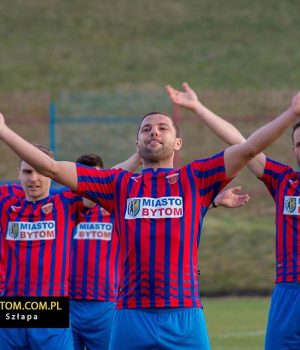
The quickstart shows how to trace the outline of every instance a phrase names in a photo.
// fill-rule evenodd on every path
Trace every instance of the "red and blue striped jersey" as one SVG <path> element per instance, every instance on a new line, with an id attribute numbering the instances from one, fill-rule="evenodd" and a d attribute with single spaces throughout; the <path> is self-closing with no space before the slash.
<path id="1" fill-rule="evenodd" d="M 21 185 L 20 185 L 16 183 L 11 183 L 13 184 L 5 184 L 0 186 L 0 197 L 13 196 L 20 197 L 24 197 L 25 195 L 24 191 Z"/>
<path id="2" fill-rule="evenodd" d="M 5 278 L 3 294 L 7 296 L 68 296 L 69 257 L 72 232 L 75 225 L 77 207 L 82 200 L 69 191 L 54 195 L 35 202 L 28 201 L 24 198 L 9 195 L 0 199 L 0 212 L 2 213 L 0 221 L 1 229 L 1 256 L 2 266 L 5 266 Z"/>
<path id="3" fill-rule="evenodd" d="M 91 208 L 84 208 L 78 215 L 78 222 L 74 230 L 72 242 L 72 249 L 70 265 L 70 272 L 69 295 L 71 299 L 91 300 L 108 301 L 115 302 L 116 296 L 118 257 L 119 252 L 117 235 L 114 231 L 114 218 L 104 209 L 98 205 Z"/>
<path id="4" fill-rule="evenodd" d="M 300 282 L 300 194 L 300 173 L 293 170 L 291 167 L 267 158 L 263 176 L 261 178 L 272 196 L 276 204 L 276 283 L 289 282 Z"/>
<path id="5" fill-rule="evenodd" d="M 0 199 L 5 197 L 8 196 L 24 197 L 25 196 L 24 192 L 22 188 L 19 184 L 13 183 L 14 184 L 9 184 L 1 185 L 0 188 Z M 3 245 L 0 238 L 0 295 L 4 294 L 3 293 L 5 280 L 6 270 L 5 264 L 4 257 Z"/>
<path id="6" fill-rule="evenodd" d="M 195 161 L 179 169 L 144 169 L 142 174 L 136 174 L 119 169 L 99 170 L 77 165 L 78 179 L 78 193 L 88 197 L 98 203 L 115 216 L 115 223 L 120 245 L 120 259 L 118 281 L 117 308 L 190 307 L 201 307 L 200 295 L 197 272 L 198 250 L 203 219 L 213 199 L 230 180 L 226 177 L 223 152 L 209 158 Z"/>

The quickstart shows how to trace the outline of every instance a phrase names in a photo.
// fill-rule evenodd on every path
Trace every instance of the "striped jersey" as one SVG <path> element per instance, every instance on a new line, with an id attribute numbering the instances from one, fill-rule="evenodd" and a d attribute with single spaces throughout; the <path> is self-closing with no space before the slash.
<path id="1" fill-rule="evenodd" d="M 144 169 L 140 175 L 118 169 L 102 170 L 93 169 L 77 164 L 78 180 L 78 194 L 87 196 L 115 215 L 115 223 L 120 245 L 117 304 L 117 308 L 190 307 L 201 307 L 200 294 L 197 273 L 198 249 L 203 219 L 213 199 L 230 180 L 226 177 L 223 152 L 209 158 L 195 161 L 179 169 Z"/>
<path id="2" fill-rule="evenodd" d="M 2 213 L 0 221 L 1 229 L 1 263 L 5 268 L 5 278 L 3 292 L 4 296 L 68 296 L 68 282 L 70 247 L 72 231 L 75 224 L 77 207 L 82 201 L 70 191 L 47 197 L 35 202 L 28 201 L 24 198 L 9 195 L 0 198 L 0 212 Z"/>
<path id="3" fill-rule="evenodd" d="M 12 183 L 14 184 L 9 184 L 1 185 L 0 188 L 0 200 L 5 197 L 8 196 L 24 197 L 24 192 L 21 186 L 18 184 Z M 6 271 L 6 267 L 5 265 L 4 256 L 3 245 L 0 238 L 0 295 L 4 294 L 3 293 L 5 280 Z"/>
<path id="4" fill-rule="evenodd" d="M 261 178 L 276 203 L 276 283 L 289 282 L 300 282 L 300 194 L 300 173 L 295 171 L 289 166 L 282 164 L 271 159 L 267 158 L 263 176 Z"/>
<path id="5" fill-rule="evenodd" d="M 71 299 L 91 300 L 108 301 L 115 302 L 116 296 L 116 286 L 118 253 L 119 255 L 117 234 L 114 231 L 114 223 L 113 216 L 97 204 L 92 208 L 85 208 L 79 212 L 76 226 L 73 233 L 71 258 L 70 263 L 70 271 L 69 294 Z"/>
<path id="6" fill-rule="evenodd" d="M 5 184 L 0 186 L 0 197 L 13 196 L 20 197 L 24 197 L 25 195 L 23 188 L 19 184 L 15 183 L 11 183 L 13 184 Z"/>

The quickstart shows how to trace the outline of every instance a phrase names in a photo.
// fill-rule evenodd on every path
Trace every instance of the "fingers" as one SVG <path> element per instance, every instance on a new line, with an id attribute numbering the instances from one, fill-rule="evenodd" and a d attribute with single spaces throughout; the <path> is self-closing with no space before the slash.
<path id="1" fill-rule="evenodd" d="M 185 92 L 187 92 L 192 91 L 192 90 L 187 82 L 184 82 L 182 85 L 183 88 Z"/>

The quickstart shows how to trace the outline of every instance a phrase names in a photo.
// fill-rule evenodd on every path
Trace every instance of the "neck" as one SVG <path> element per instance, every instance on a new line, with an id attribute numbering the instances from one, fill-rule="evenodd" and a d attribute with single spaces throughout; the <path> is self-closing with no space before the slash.
<path id="1" fill-rule="evenodd" d="M 26 194 L 25 195 L 26 200 L 34 203 L 43 199 L 47 198 L 50 194 L 51 193 L 48 193 L 40 197 L 36 198 L 34 198 Z"/>
<path id="2" fill-rule="evenodd" d="M 157 162 L 153 162 L 144 160 L 143 163 L 143 169 L 152 168 L 155 170 L 157 170 L 159 168 L 174 168 L 173 159 L 168 159 L 170 160 L 166 160 Z"/>

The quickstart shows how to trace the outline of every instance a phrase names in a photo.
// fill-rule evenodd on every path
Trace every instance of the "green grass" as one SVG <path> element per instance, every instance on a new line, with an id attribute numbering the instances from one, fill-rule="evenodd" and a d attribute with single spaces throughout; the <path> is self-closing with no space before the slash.
<path id="1" fill-rule="evenodd" d="M 259 350 L 263 349 L 268 310 L 269 306 L 269 298 L 203 298 L 204 309 L 212 350 Z"/>
<path id="2" fill-rule="evenodd" d="M 290 0 L 283 1 L 271 0 L 264 2 L 257 0 L 249 2 L 242 0 L 221 1 L 177 0 L 120 0 L 102 1 L 94 0 L 84 1 L 53 0 L 45 2 L 34 0 L 23 1 L 17 0 L 12 4 L 9 0 L 2 0 L 0 5 L 1 21 L 0 25 L 1 43 L 0 74 L 1 78 L 0 91 L 48 91 L 59 93 L 63 90 L 82 91 L 104 89 L 117 86 L 141 87 L 147 84 L 159 88 L 167 82 L 175 84 L 187 80 L 200 89 L 250 89 L 254 90 L 292 88 L 299 87 L 299 19 L 300 3 Z"/>

